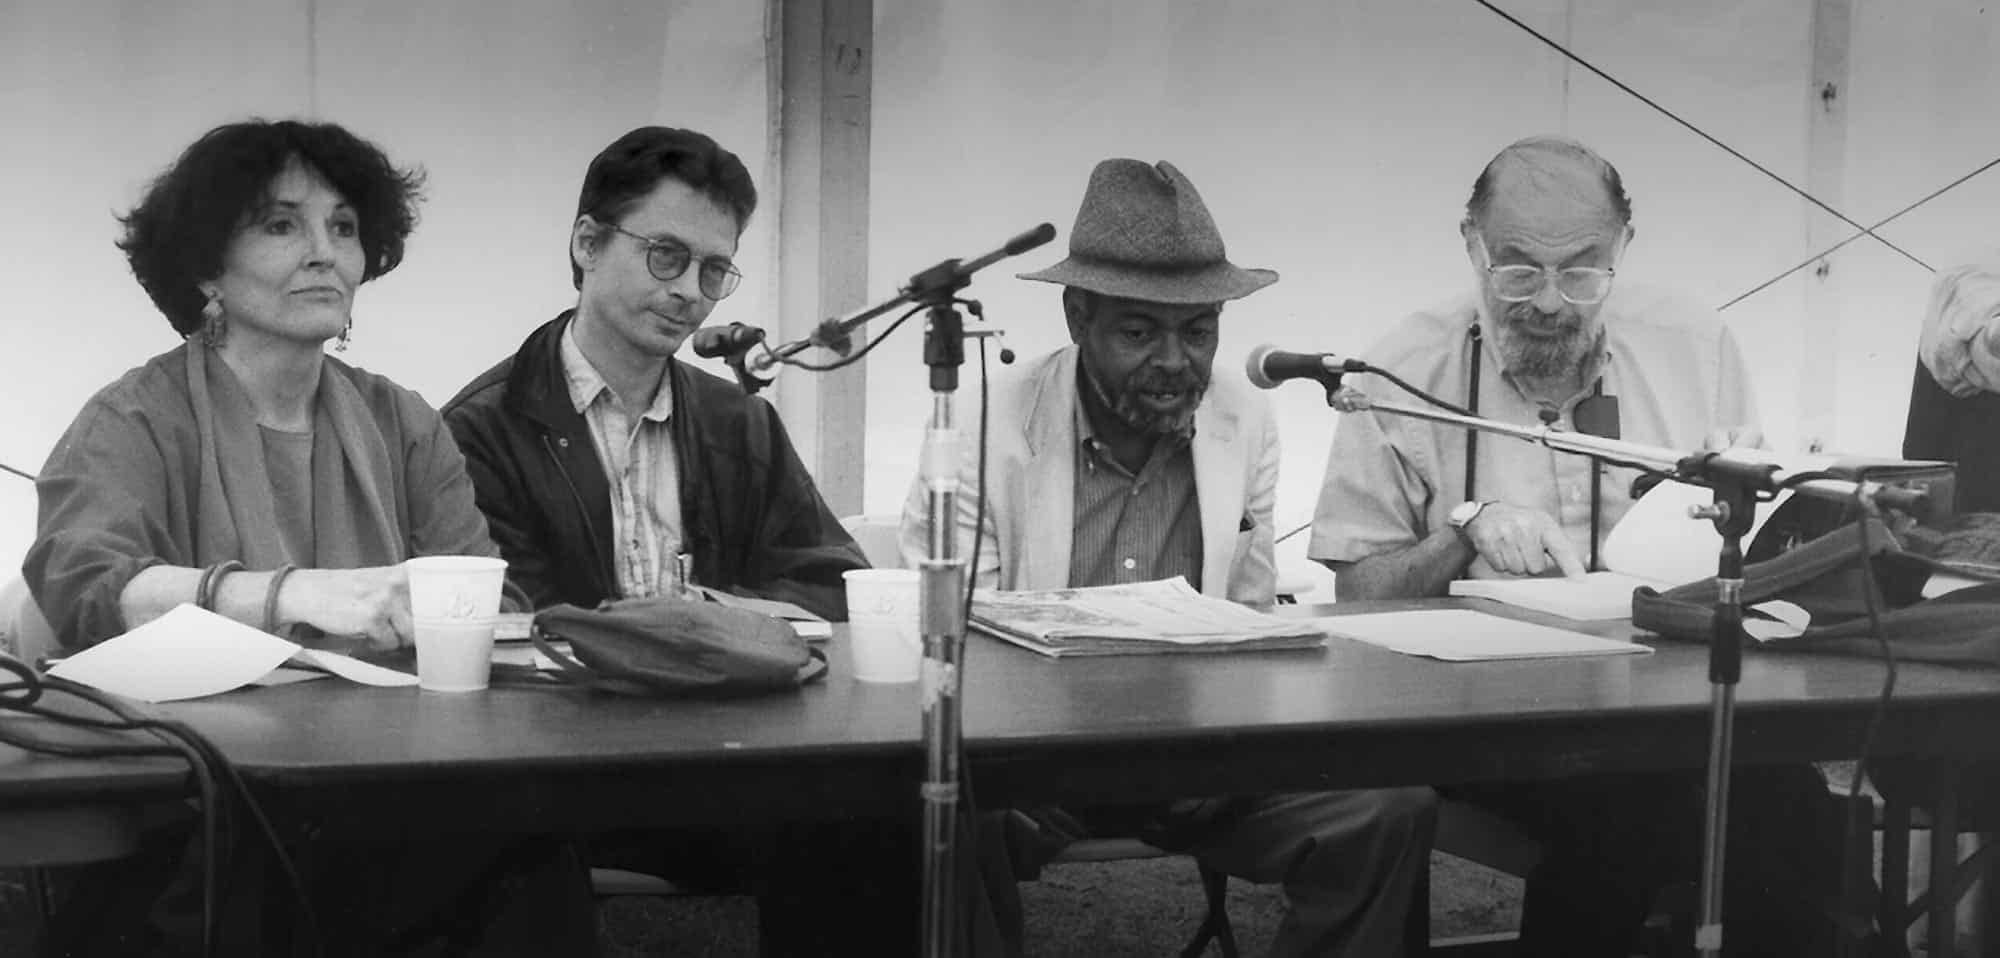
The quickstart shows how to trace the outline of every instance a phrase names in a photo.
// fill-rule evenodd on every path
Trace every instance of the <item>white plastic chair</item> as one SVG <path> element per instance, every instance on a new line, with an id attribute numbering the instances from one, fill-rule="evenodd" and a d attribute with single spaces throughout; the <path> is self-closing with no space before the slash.
<path id="1" fill-rule="evenodd" d="M 0 584 L 0 652 L 5 652 L 31 665 L 44 656 L 56 653 L 60 648 L 52 629 L 31 595 L 22 576 L 16 573 Z"/>
<path id="2" fill-rule="evenodd" d="M 30 938 L 40 933 L 52 914 L 54 902 L 46 869 L 53 867 L 111 860 L 131 854 L 137 847 L 141 829 L 141 814 L 139 809 L 114 803 L 0 810 L 0 868 L 24 868 L 32 903 L 28 916 Z M 0 651 L 31 665 L 61 648 L 19 573 L 0 583 Z"/>

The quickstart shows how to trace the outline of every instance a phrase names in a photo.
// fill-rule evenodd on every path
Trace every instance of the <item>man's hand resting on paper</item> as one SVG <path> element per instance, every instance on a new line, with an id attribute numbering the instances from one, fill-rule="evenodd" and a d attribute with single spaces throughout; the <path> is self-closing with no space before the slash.
<path id="1" fill-rule="evenodd" d="M 1585 575 L 1586 569 L 1574 546 L 1556 521 L 1546 513 L 1501 502 L 1491 502 L 1462 530 L 1476 554 L 1474 565 L 1483 562 L 1494 571 L 1505 575 L 1538 576 L 1554 569 L 1566 576 Z"/>

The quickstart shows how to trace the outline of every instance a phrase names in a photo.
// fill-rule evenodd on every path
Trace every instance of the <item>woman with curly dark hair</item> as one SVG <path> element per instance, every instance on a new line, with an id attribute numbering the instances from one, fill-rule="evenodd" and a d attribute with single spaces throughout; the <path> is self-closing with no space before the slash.
<path id="1" fill-rule="evenodd" d="M 28 584 L 64 644 L 76 649 L 135 627 L 187 601 L 269 631 L 296 630 L 304 641 L 395 648 L 413 640 L 403 560 L 422 554 L 495 554 L 458 451 L 436 412 L 411 390 L 327 356 L 327 341 L 346 344 L 357 288 L 397 267 L 414 221 L 421 174 L 395 168 L 379 148 L 334 124 L 251 121 L 217 127 L 192 144 L 125 218 L 121 246 L 137 279 L 184 341 L 94 395 L 56 446 L 38 481 L 41 522 L 23 567 Z"/>
<path id="2" fill-rule="evenodd" d="M 396 168 L 376 146 L 331 123 L 249 121 L 217 127 L 190 146 L 125 218 L 122 247 L 138 280 L 184 341 L 96 393 L 60 440 L 38 478 L 39 527 L 22 571 L 62 643 L 77 649 L 132 628 L 187 602 L 312 645 L 388 649 L 412 643 L 405 559 L 424 554 L 497 555 L 455 444 L 437 412 L 412 391 L 326 355 L 325 345 L 348 338 L 357 288 L 397 267 L 411 229 L 421 176 Z M 326 954 L 588 954 L 595 945 L 594 917 L 581 864 L 567 845 L 552 839 L 499 840 L 475 836 L 411 844 L 352 840 L 316 843 L 304 869 Z M 198 886 L 198 849 L 183 818 L 155 830 L 138 857 L 81 873 L 49 930 L 50 952 L 62 954 L 180 954 L 193 948 L 188 912 Z M 218 859 L 230 872 L 217 943 L 226 954 L 273 954 L 295 931 L 270 923 L 288 904 L 261 898 L 282 892 L 259 843 L 236 838 Z"/>

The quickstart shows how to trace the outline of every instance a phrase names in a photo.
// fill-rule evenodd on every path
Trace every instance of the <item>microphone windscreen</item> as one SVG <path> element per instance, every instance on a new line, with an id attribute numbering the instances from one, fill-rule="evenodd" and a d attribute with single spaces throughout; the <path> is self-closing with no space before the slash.
<path id="1" fill-rule="evenodd" d="M 692 349 L 696 355 L 705 358 L 717 358 L 744 351 L 765 338 L 765 330 L 740 323 L 731 323 L 720 327 L 706 327 L 696 330 L 690 339 Z"/>
<path id="2" fill-rule="evenodd" d="M 1279 348 L 1274 345 L 1267 343 L 1253 348 L 1246 359 L 1246 375 L 1251 383 L 1261 389 L 1274 389 L 1280 381 L 1272 377 L 1265 369 L 1266 359 Z"/>

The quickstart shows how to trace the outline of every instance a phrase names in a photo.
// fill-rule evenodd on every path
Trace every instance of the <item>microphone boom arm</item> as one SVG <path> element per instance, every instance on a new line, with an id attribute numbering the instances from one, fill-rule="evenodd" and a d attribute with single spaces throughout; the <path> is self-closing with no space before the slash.
<path id="1" fill-rule="evenodd" d="M 823 346 L 845 355 L 851 334 L 866 322 L 909 304 L 933 305 L 968 285 L 973 274 L 1001 260 L 1047 243 L 1056 235 L 1052 224 L 1043 223 L 1010 239 L 1000 247 L 967 261 L 948 259 L 915 275 L 896 295 L 885 301 L 824 320 L 810 336 L 750 356 L 747 362 L 750 372 L 762 372 L 813 346 Z"/>
<path id="2" fill-rule="evenodd" d="M 1367 409 L 1503 435 L 1562 451 L 1670 473 L 1677 478 L 1709 486 L 1721 481 L 1746 482 L 1752 491 L 1769 494 L 1788 488 L 1816 498 L 1852 502 L 1857 499 L 1920 517 L 1929 510 L 1928 496 L 1922 492 L 1898 488 L 1871 481 L 1818 477 L 1770 464 L 1735 459 L 1713 452 L 1689 453 L 1617 439 L 1611 439 L 1542 424 L 1524 426 L 1389 400 L 1376 400 L 1355 389 L 1346 388 L 1329 403 L 1341 412 L 1353 412 Z"/>

